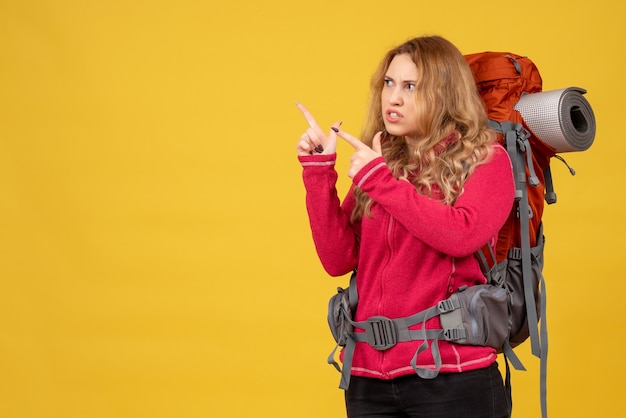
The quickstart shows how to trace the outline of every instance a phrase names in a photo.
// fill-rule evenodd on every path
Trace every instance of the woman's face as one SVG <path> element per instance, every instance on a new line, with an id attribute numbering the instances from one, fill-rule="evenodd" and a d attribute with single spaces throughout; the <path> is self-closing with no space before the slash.
<path id="1" fill-rule="evenodd" d="M 414 139 L 417 135 L 417 115 L 414 96 L 415 92 L 415 86 L 418 76 L 418 71 L 416 66 L 409 54 L 400 54 L 393 58 L 385 75 L 384 84 L 381 95 L 381 105 L 385 127 L 388 133 L 395 136 L 405 136 L 409 139 Z"/>

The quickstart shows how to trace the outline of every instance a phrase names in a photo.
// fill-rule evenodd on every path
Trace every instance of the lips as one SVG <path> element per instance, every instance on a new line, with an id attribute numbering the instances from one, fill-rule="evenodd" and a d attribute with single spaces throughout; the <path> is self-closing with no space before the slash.
<path id="1" fill-rule="evenodd" d="M 385 112 L 386 120 L 391 123 L 396 123 L 400 121 L 403 117 L 403 115 L 399 112 L 395 110 L 390 109 Z"/>

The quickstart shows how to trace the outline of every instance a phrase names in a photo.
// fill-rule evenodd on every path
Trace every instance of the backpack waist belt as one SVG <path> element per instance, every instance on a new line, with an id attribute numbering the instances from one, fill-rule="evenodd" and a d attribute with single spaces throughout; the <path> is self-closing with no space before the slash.
<path id="1" fill-rule="evenodd" d="M 460 302 L 456 299 L 447 299 L 440 302 L 435 306 L 410 316 L 401 318 L 392 319 L 382 316 L 375 316 L 363 321 L 356 322 L 349 319 L 349 321 L 353 327 L 363 329 L 365 332 L 353 332 L 349 335 L 357 342 L 366 342 L 373 348 L 380 351 L 389 349 L 399 342 L 404 342 L 416 340 L 437 339 L 442 337 L 446 340 L 456 340 L 461 338 L 465 338 L 465 329 L 433 329 L 429 330 L 425 329 L 425 322 L 434 317 L 460 308 Z M 421 329 L 414 330 L 410 330 L 409 327 L 420 323 L 424 324 Z"/>
<path id="2" fill-rule="evenodd" d="M 394 346 L 399 342 L 405 342 L 423 339 L 423 343 L 419 346 L 410 363 L 417 374 L 422 378 L 431 379 L 437 376 L 441 367 L 441 358 L 438 345 L 439 340 L 453 341 L 465 338 L 465 329 L 460 328 L 444 329 L 426 329 L 425 324 L 427 320 L 439 315 L 453 311 L 462 307 L 457 297 L 440 301 L 437 305 L 410 316 L 392 319 L 382 316 L 375 316 L 363 321 L 353 321 L 344 311 L 344 318 L 355 328 L 363 329 L 364 333 L 352 331 L 348 333 L 341 372 L 342 376 L 340 388 L 347 388 L 350 380 L 350 371 L 356 342 L 365 342 L 375 349 L 380 351 L 388 349 Z M 417 366 L 417 356 L 430 347 L 435 364 L 435 369 L 431 369 Z M 410 330 L 409 327 L 422 323 L 422 329 Z M 428 340 L 433 340 L 432 344 L 428 344 Z"/>

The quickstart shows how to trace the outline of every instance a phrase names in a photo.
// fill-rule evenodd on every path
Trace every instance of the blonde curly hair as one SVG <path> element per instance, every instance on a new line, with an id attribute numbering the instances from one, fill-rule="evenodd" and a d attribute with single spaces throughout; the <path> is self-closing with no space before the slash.
<path id="1" fill-rule="evenodd" d="M 487 127 L 487 117 L 484 105 L 478 93 L 472 73 L 463 55 L 452 43 L 439 36 L 425 36 L 412 39 L 389 51 L 379 65 L 371 80 L 371 94 L 366 119 L 361 136 L 370 147 L 374 135 L 385 128 L 382 112 L 381 97 L 385 76 L 391 62 L 396 55 L 408 54 L 416 65 L 419 76 L 415 86 L 415 102 L 418 120 L 416 130 L 420 139 L 409 151 L 405 137 L 397 137 L 384 133 L 382 143 L 382 152 L 388 166 L 395 177 L 405 179 L 412 183 L 420 193 L 436 199 L 451 206 L 461 193 L 465 182 L 477 166 L 491 159 L 495 133 Z M 352 214 L 352 221 L 360 219 L 363 215 L 370 216 L 372 201 L 361 189 L 355 187 L 356 206 Z"/>

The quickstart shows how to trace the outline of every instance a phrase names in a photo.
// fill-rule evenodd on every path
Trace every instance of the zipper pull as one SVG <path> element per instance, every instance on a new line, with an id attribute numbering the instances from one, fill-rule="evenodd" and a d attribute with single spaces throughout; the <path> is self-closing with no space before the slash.
<path id="1" fill-rule="evenodd" d="M 557 154 L 553 156 L 561 161 L 569 170 L 571 175 L 573 176 L 577 173 L 576 172 L 572 167 L 570 167 L 564 158 Z"/>

